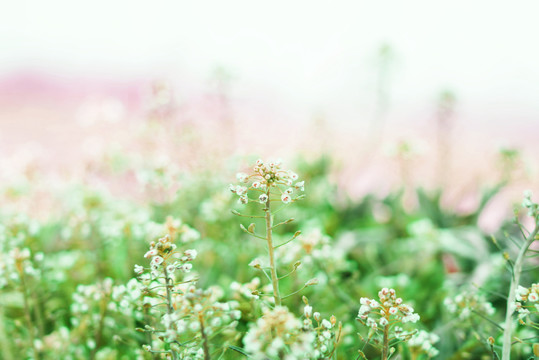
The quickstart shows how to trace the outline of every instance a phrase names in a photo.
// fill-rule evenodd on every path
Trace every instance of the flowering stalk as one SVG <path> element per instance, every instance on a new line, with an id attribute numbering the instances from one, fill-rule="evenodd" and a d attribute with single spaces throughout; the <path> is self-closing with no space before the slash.
<path id="1" fill-rule="evenodd" d="M 279 281 L 275 264 L 274 249 L 272 238 L 272 227 L 273 221 L 271 211 L 270 189 L 268 188 L 266 195 L 267 195 L 266 207 L 265 208 L 266 237 L 267 242 L 270 265 L 271 276 L 273 291 L 274 298 L 276 307 L 281 305 L 281 298 L 279 288 Z"/>
<path id="2" fill-rule="evenodd" d="M 512 268 L 512 274 L 510 288 L 507 300 L 506 314 L 503 338 L 502 360 L 510 360 L 512 336 L 512 315 L 516 308 L 515 303 L 519 283 L 525 256 L 531 244 L 536 240 L 538 240 L 537 235 L 539 231 L 539 213 L 538 204 L 531 202 L 531 192 L 527 191 L 523 203 L 524 207 L 528 208 L 528 215 L 533 217 L 535 221 L 535 229 L 525 237 L 525 241 L 520 249 Z"/>
<path id="3" fill-rule="evenodd" d="M 174 284 L 168 273 L 167 268 L 166 261 L 163 262 L 163 267 L 165 279 L 166 297 L 167 314 L 172 315 L 174 312 L 174 308 L 172 302 L 172 289 L 174 285 Z M 178 356 L 176 352 L 171 347 L 170 352 L 173 360 L 179 359 L 178 358 Z M 169 326 L 170 326 L 168 330 L 173 330 L 173 323 L 171 322 Z"/>
<path id="4" fill-rule="evenodd" d="M 279 280 L 283 279 L 295 271 L 297 267 L 290 273 L 282 277 L 278 277 L 275 249 L 285 245 L 296 238 L 301 232 L 296 232 L 292 238 L 278 245 L 274 245 L 272 232 L 275 227 L 294 221 L 292 219 L 273 225 L 273 215 L 281 209 L 272 212 L 271 201 L 278 201 L 285 205 L 300 199 L 303 195 L 297 196 L 293 198 L 294 191 L 304 191 L 304 181 L 293 183 L 298 180 L 298 175 L 289 170 L 282 170 L 280 161 L 265 163 L 259 159 L 256 163 L 251 174 L 241 173 L 236 174 L 238 181 L 242 183 L 249 183 L 249 186 L 239 185 L 230 185 L 229 189 L 234 193 L 238 195 L 240 204 L 246 204 L 250 202 L 257 202 L 264 205 L 264 216 L 255 216 L 243 215 L 234 210 L 233 213 L 239 216 L 251 218 L 263 218 L 265 221 L 265 237 L 255 233 L 255 224 L 253 223 L 247 228 L 240 224 L 241 229 L 252 236 L 266 241 L 269 260 L 269 276 L 261 265 L 259 260 L 255 259 L 250 265 L 264 272 L 272 284 L 273 296 L 275 306 L 281 306 L 282 300 L 292 294 L 282 297 L 279 288 Z M 248 198 L 248 191 L 261 193 L 256 200 Z"/>
<path id="5" fill-rule="evenodd" d="M 15 266 L 19 276 L 21 285 L 21 289 L 23 294 L 23 302 L 25 317 L 28 329 L 29 334 L 30 346 L 32 348 L 35 360 L 39 360 L 40 356 L 35 344 L 35 328 L 32 319 L 29 301 L 28 288 L 26 282 L 24 263 L 30 256 L 28 249 L 21 250 L 20 252 L 18 248 L 13 253 L 15 260 Z"/>
<path id="6" fill-rule="evenodd" d="M 204 360 L 210 360 L 210 354 L 207 335 L 205 331 L 204 321 L 203 314 L 201 311 L 198 316 L 198 318 L 200 326 L 200 330 L 203 341 L 202 343 L 203 345 L 204 356 Z"/>
<path id="7" fill-rule="evenodd" d="M 357 320 L 371 328 L 369 334 L 369 340 L 376 335 L 380 327 L 383 329 L 382 334 L 382 360 L 387 360 L 394 350 L 389 345 L 391 340 L 405 341 L 409 340 L 416 332 L 404 332 L 400 326 L 395 326 L 399 323 L 414 323 L 419 320 L 419 316 L 411 306 L 404 304 L 402 299 L 397 297 L 394 289 L 384 288 L 378 292 L 379 302 L 373 299 L 361 298 L 360 301 L 361 306 L 359 310 Z M 360 356 L 362 355 L 362 351 L 360 351 Z"/>

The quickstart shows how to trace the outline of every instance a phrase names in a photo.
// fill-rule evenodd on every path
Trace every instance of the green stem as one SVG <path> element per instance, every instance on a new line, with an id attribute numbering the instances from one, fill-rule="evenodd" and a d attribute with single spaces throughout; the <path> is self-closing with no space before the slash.
<path id="1" fill-rule="evenodd" d="M 526 239 L 524 246 L 522 246 L 515 261 L 513 268 L 513 272 L 506 307 L 506 314 L 504 330 L 503 341 L 502 360 L 510 360 L 512 332 L 512 317 L 515 307 L 516 291 L 520 280 L 525 254 L 529 247 L 535 240 L 535 238 L 539 231 L 539 224 L 536 223 L 535 228 Z"/>
<path id="2" fill-rule="evenodd" d="M 171 297 L 172 293 L 171 289 L 172 285 L 173 287 L 172 280 L 168 275 L 168 273 L 166 267 L 166 263 L 164 263 L 163 266 L 166 284 L 167 304 L 167 313 L 170 314 L 174 313 L 174 309 L 172 305 L 172 301 Z M 178 356 L 175 351 L 171 348 L 170 351 L 173 360 L 177 360 Z"/>
<path id="3" fill-rule="evenodd" d="M 204 360 L 211 360 L 210 355 L 210 353 L 208 343 L 208 338 L 205 332 L 205 330 L 202 312 L 200 312 L 198 316 L 199 318 L 200 327 L 200 331 L 202 336 L 203 342 Z"/>
<path id="4" fill-rule="evenodd" d="M 272 218 L 270 202 L 270 189 L 269 187 L 267 193 L 268 199 L 266 205 L 265 211 L 266 229 L 266 237 L 268 248 L 271 275 L 273 291 L 275 303 L 276 307 L 281 305 L 281 295 L 280 297 L 278 278 L 275 263 L 273 242 L 272 239 Z"/>
<path id="5" fill-rule="evenodd" d="M 5 356 L 5 360 L 12 360 L 14 359 L 13 355 L 11 351 L 11 346 L 6 333 L 4 326 L 5 322 L 4 321 L 4 314 L 3 309 L 0 305 L 0 345 L 2 349 L 2 355 Z"/>
<path id="6" fill-rule="evenodd" d="M 384 326 L 383 341 L 382 355 L 381 359 L 383 360 L 387 360 L 388 359 L 389 351 L 389 324 L 388 324 Z"/>
<path id="7" fill-rule="evenodd" d="M 28 299 L 28 295 L 26 283 L 25 278 L 24 271 L 21 263 L 20 267 L 19 272 L 23 294 L 25 316 L 28 328 L 29 335 L 30 337 L 31 347 L 33 350 L 34 356 L 36 360 L 39 360 L 40 357 L 37 349 L 35 346 L 35 341 L 34 328 L 31 316 L 30 308 Z"/>

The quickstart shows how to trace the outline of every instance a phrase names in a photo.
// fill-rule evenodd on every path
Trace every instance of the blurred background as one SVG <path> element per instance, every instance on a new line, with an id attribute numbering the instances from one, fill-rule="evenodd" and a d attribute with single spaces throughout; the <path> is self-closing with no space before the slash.
<path id="1" fill-rule="evenodd" d="M 392 287 L 421 314 L 420 328 L 439 338 L 398 348 L 401 359 L 492 359 L 502 346 L 500 326 L 507 306 L 504 297 L 511 281 L 507 259 L 516 257 L 524 230 L 514 225 L 517 218 L 528 228 L 533 218 L 513 209 L 527 188 L 539 193 L 539 49 L 537 45 L 539 3 L 535 1 L 304 1 L 90 1 L 5 1 L 0 8 L 0 357 L 10 359 L 156 359 L 140 349 L 153 338 L 133 330 L 148 323 L 141 310 L 141 292 L 132 291 L 134 264 L 143 265 L 149 242 L 168 234 L 179 237 L 181 245 L 199 251 L 191 276 L 200 276 L 196 286 L 239 304 L 242 314 L 233 338 L 211 345 L 225 359 L 233 359 L 226 344 L 237 347 L 261 313 L 252 299 L 257 273 L 246 264 L 265 254 L 264 243 L 255 243 L 238 227 L 249 220 L 232 216 L 231 208 L 252 215 L 261 210 L 257 202 L 242 207 L 227 186 L 260 158 L 268 161 L 279 158 L 305 182 L 305 198 L 276 216 L 297 220 L 280 227 L 273 237 L 282 245 L 299 230 L 304 233 L 278 253 L 280 275 L 302 260 L 300 272 L 282 282 L 282 293 L 291 293 L 315 275 L 320 284 L 302 292 L 325 318 L 333 314 L 343 323 L 343 338 L 338 359 L 352 359 L 358 355 L 358 331 L 367 334 L 356 320 L 360 297 L 373 297 L 381 287 Z M 530 259 L 520 282 L 526 287 L 537 279 L 537 261 Z M 514 358 L 531 358 L 532 344 L 518 342 Z M 300 314 L 305 304 L 298 295 L 285 302 L 291 311 Z M 520 339 L 536 339 L 537 332 L 521 327 L 514 334 Z M 379 355 L 378 349 L 361 345 L 370 359 Z"/>
<path id="2" fill-rule="evenodd" d="M 508 199 L 519 199 L 523 187 L 537 179 L 539 118 L 539 52 L 536 42 L 539 26 L 535 18 L 539 5 L 533 1 L 510 3 L 499 1 L 341 1 L 337 3 L 305 1 L 260 3 L 249 1 L 161 1 L 150 4 L 140 1 L 95 1 L 82 3 L 57 0 L 45 2 L 20 1 L 3 4 L 0 16 L 0 152 L 7 175 L 31 162 L 48 171 L 70 173 L 112 147 L 118 152 L 136 152 L 144 122 L 156 121 L 183 139 L 174 151 L 164 151 L 163 160 L 187 166 L 186 159 L 197 160 L 191 167 L 222 159 L 248 155 L 282 157 L 331 155 L 334 180 L 353 197 L 372 192 L 382 195 L 404 184 L 446 189 L 444 199 L 450 206 L 467 211 L 478 204 L 477 189 L 504 176 L 504 160 L 519 161 L 516 190 L 506 189 L 499 198 L 506 211 Z M 163 134 L 147 135 L 158 142 Z"/>

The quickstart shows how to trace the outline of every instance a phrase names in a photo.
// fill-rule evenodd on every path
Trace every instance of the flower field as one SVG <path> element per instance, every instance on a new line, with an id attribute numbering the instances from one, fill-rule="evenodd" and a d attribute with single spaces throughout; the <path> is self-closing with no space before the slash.
<path id="1" fill-rule="evenodd" d="M 173 127 L 160 115 L 143 122 L 127 135 L 138 147 L 108 145 L 80 162 L 73 172 L 47 171 L 33 158 L 16 159 L 3 175 L 0 192 L 0 345 L 2 359 L 389 359 L 528 359 L 539 355 L 537 327 L 539 296 L 535 255 L 539 216 L 536 197 L 530 191 L 502 210 L 507 217 L 487 231 L 478 224 L 489 204 L 508 188 L 516 186 L 512 175 L 519 172 L 517 152 L 507 151 L 500 153 L 501 174 L 479 192 L 477 204 L 463 212 L 444 204 L 445 187 L 426 188 L 402 182 L 381 196 L 376 190 L 353 197 L 339 181 L 334 153 L 293 157 L 282 160 L 248 155 L 223 155 L 223 150 L 201 151 L 190 126 Z M 397 157 L 406 168 L 406 148 Z"/>

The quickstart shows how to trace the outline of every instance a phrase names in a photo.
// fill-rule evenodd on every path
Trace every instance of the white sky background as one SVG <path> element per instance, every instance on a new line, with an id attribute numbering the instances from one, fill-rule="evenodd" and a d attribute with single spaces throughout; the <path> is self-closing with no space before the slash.
<path id="1" fill-rule="evenodd" d="M 456 93 L 461 114 L 480 124 L 509 121 L 534 122 L 539 120 L 539 1 L 428 0 L 396 1 L 253 1 L 141 1 L 95 0 L 91 1 L 51 0 L 46 1 L 5 1 L 0 4 L 0 75 L 31 69 L 67 78 L 79 76 L 130 78 L 140 76 L 168 76 L 206 86 L 216 66 L 222 66 L 234 76 L 233 90 L 236 97 L 269 101 L 273 105 L 288 108 L 300 118 L 309 118 L 320 112 L 344 122 L 357 120 L 357 114 L 371 110 L 374 100 L 376 57 L 377 49 L 384 43 L 390 44 L 396 55 L 391 78 L 391 106 L 403 121 L 432 111 L 437 94 L 448 87 Z"/>

